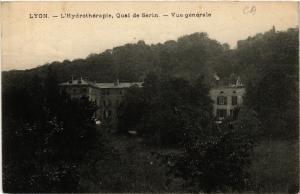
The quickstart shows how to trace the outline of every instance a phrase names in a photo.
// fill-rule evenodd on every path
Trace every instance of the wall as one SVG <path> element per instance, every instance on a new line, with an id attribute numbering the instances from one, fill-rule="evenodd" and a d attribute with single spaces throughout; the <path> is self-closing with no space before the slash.
<path id="1" fill-rule="evenodd" d="M 226 115 L 229 116 L 233 113 L 229 111 L 233 111 L 236 108 L 242 105 L 243 101 L 243 96 L 245 93 L 245 88 L 243 87 L 221 87 L 217 88 L 214 88 L 210 90 L 209 94 L 211 98 L 213 101 L 213 113 L 217 118 L 217 120 L 222 120 L 223 118 L 218 117 L 217 112 L 218 109 L 221 109 L 226 110 Z M 218 99 L 219 96 L 225 96 L 223 97 L 227 98 L 227 104 L 222 105 L 218 104 L 217 105 Z M 237 103 L 236 105 L 232 105 L 232 96 L 237 96 Z"/>

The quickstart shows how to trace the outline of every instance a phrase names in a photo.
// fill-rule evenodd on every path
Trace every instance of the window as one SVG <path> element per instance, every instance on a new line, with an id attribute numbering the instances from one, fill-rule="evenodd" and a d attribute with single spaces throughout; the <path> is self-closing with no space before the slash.
<path id="1" fill-rule="evenodd" d="M 108 100 L 108 106 L 112 106 L 112 101 L 110 100 Z"/>
<path id="2" fill-rule="evenodd" d="M 107 119 L 108 117 L 108 112 L 109 111 L 105 110 L 104 109 L 103 114 L 104 119 Z"/>
<path id="3" fill-rule="evenodd" d="M 86 93 L 87 91 L 86 87 L 85 89 L 84 87 L 82 90 L 81 88 L 81 93 Z"/>
<path id="4" fill-rule="evenodd" d="M 104 99 L 103 104 L 103 106 L 106 106 L 106 101 Z"/>
<path id="5" fill-rule="evenodd" d="M 109 95 L 110 93 L 108 89 L 104 89 L 103 91 L 103 95 Z"/>
<path id="6" fill-rule="evenodd" d="M 234 111 L 232 108 L 230 111 L 230 116 L 233 117 Z"/>
<path id="7" fill-rule="evenodd" d="M 227 116 L 227 112 L 226 109 L 217 109 L 217 117 L 220 118 L 225 118 Z"/>
<path id="8" fill-rule="evenodd" d="M 227 103 L 227 97 L 223 96 L 218 96 L 217 99 L 217 104 L 220 105 L 226 105 Z"/>
<path id="9" fill-rule="evenodd" d="M 103 115 L 104 119 L 108 119 L 108 120 L 112 118 L 112 111 L 110 110 L 104 110 Z"/>
<path id="10" fill-rule="evenodd" d="M 73 89 L 73 93 L 76 93 L 78 91 L 75 89 Z"/>
<path id="11" fill-rule="evenodd" d="M 237 105 L 237 96 L 232 96 L 232 100 L 231 98 L 232 102 L 232 105 Z"/>
<path id="12" fill-rule="evenodd" d="M 235 108 L 236 109 L 231 109 L 230 112 L 230 117 L 234 118 L 232 119 L 237 119 L 238 117 L 239 109 Z"/>

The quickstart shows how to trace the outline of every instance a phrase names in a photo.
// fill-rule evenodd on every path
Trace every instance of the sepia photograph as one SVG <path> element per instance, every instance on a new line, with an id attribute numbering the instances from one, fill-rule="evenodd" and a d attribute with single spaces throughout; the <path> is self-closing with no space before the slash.
<path id="1" fill-rule="evenodd" d="M 218 1 L 197 1 L 91 2 L 10 2 L 1 2 L 1 106 L 2 192 L 9 193 L 299 193 L 299 47 L 298 2 Z"/>

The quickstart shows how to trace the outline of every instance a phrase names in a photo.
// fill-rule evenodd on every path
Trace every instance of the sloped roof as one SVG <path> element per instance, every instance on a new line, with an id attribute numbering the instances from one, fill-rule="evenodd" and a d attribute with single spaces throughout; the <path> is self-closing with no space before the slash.
<path id="1" fill-rule="evenodd" d="M 64 82 L 58 85 L 64 86 L 71 85 L 92 85 L 92 83 L 88 81 L 81 79 L 77 79 L 79 80 L 71 80 L 67 82 Z"/>
<path id="2" fill-rule="evenodd" d="M 141 87 L 143 83 L 144 82 L 120 82 L 119 84 L 109 83 L 95 83 L 95 87 L 96 86 L 99 88 L 107 89 L 110 88 L 128 88 L 132 86 L 134 86 Z"/>
<path id="3" fill-rule="evenodd" d="M 117 84 L 113 83 L 99 83 L 87 81 L 87 80 L 80 79 L 78 80 L 71 80 L 67 82 L 64 82 L 58 85 L 63 86 L 72 86 L 76 85 L 77 86 L 82 85 L 96 87 L 102 89 L 120 88 L 128 88 L 132 86 L 142 87 L 143 82 L 121 82 Z"/>

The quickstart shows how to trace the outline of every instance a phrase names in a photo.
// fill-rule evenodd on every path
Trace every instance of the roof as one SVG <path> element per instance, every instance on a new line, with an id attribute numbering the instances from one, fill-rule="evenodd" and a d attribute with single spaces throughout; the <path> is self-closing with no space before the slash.
<path id="1" fill-rule="evenodd" d="M 243 86 L 239 86 L 234 85 L 230 86 L 219 86 L 211 88 L 211 90 L 218 90 L 233 89 L 245 89 L 245 87 Z"/>
<path id="2" fill-rule="evenodd" d="M 216 96 L 220 94 L 227 96 L 229 95 L 231 96 L 232 94 L 239 95 L 243 95 L 245 92 L 245 87 L 231 87 L 227 86 L 229 87 L 222 87 L 214 88 L 210 89 L 209 94 L 211 96 Z"/>
<path id="3" fill-rule="evenodd" d="M 100 89 L 104 89 L 121 88 L 128 88 L 133 86 L 142 87 L 143 82 L 126 82 L 108 83 L 100 83 L 92 82 L 85 80 L 81 79 L 79 80 L 70 80 L 70 81 L 59 84 L 61 86 L 88 86 L 95 87 Z"/>
<path id="4" fill-rule="evenodd" d="M 95 83 L 95 85 L 99 88 L 104 88 L 102 89 L 106 88 L 108 89 L 109 88 L 128 88 L 134 86 L 141 87 L 143 83 L 144 82 L 121 82 L 117 84 L 113 83 Z"/>
<path id="5" fill-rule="evenodd" d="M 77 79 L 79 80 L 71 80 L 67 82 L 64 82 L 58 85 L 64 86 L 71 85 L 92 85 L 92 83 L 88 81 L 81 79 Z"/>

